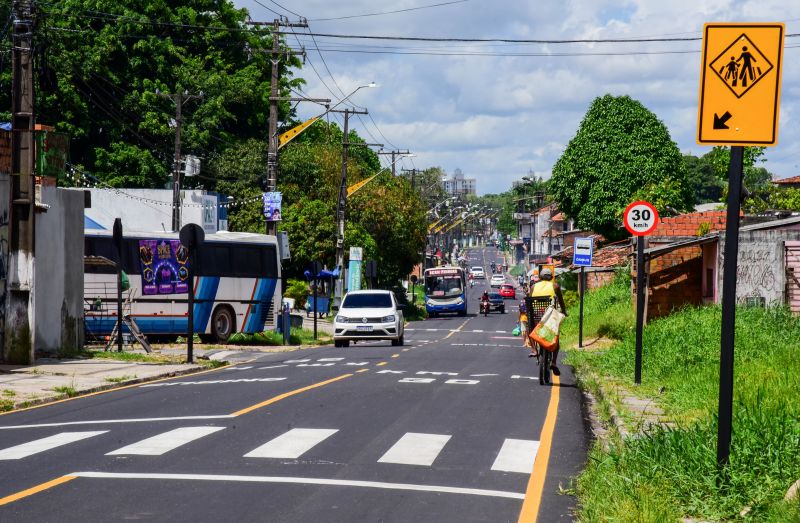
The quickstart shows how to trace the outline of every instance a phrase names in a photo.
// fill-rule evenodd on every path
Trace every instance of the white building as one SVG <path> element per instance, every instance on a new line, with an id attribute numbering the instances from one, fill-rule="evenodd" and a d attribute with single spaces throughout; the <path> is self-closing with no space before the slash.
<path id="1" fill-rule="evenodd" d="M 465 178 L 463 173 L 460 169 L 456 168 L 451 178 L 442 180 L 444 191 L 451 196 L 476 195 L 476 178 Z"/>

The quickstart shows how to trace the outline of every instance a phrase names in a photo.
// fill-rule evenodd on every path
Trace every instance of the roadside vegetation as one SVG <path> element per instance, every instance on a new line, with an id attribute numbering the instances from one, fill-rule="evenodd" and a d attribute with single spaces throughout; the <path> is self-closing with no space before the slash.
<path id="1" fill-rule="evenodd" d="M 125 352 L 94 350 L 84 350 L 77 355 L 78 358 L 91 359 L 99 359 L 120 361 L 133 362 L 153 363 L 164 365 L 185 363 L 187 358 L 183 355 L 170 355 L 154 353 L 148 354 L 137 352 Z M 226 365 L 225 361 L 208 360 L 196 358 L 194 363 L 210 368 L 215 368 Z"/>
<path id="2" fill-rule="evenodd" d="M 579 521 L 599 521 L 644 522 L 679 521 L 686 517 L 702 520 L 800 521 L 800 501 L 782 501 L 788 488 L 800 478 L 800 346 L 800 321 L 784 309 L 741 308 L 737 310 L 734 413 L 730 465 L 721 474 L 716 465 L 717 414 L 721 311 L 720 307 L 688 307 L 650 323 L 644 330 L 642 385 L 633 385 L 635 340 L 633 307 L 629 288 L 621 275 L 613 284 L 587 294 L 585 304 L 585 340 L 601 335 L 616 341 L 600 350 L 569 350 L 568 362 L 575 366 L 579 378 L 594 375 L 588 381 L 607 387 L 619 386 L 635 392 L 639 397 L 654 399 L 674 425 L 649 429 L 640 435 L 623 440 L 612 436 L 605 451 L 599 443 L 590 454 L 587 467 L 577 481 L 576 490 L 580 502 Z M 572 308 L 564 326 L 565 341 L 571 346 L 577 341 L 577 306 Z"/>
<path id="3" fill-rule="evenodd" d="M 239 333 L 234 334 L 228 339 L 228 344 L 250 346 L 256 345 L 271 346 L 283 346 L 283 335 L 274 331 L 265 331 L 253 334 Z M 330 343 L 332 337 L 318 329 L 317 341 L 313 338 L 313 329 L 297 328 L 292 328 L 290 332 L 290 345 L 318 345 Z"/>

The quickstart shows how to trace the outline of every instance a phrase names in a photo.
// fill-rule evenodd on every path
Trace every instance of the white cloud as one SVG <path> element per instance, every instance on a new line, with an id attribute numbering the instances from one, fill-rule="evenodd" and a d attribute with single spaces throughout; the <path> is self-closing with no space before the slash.
<path id="1" fill-rule="evenodd" d="M 339 86 L 347 93 L 359 85 L 374 80 L 380 88 L 358 91 L 352 101 L 367 108 L 387 139 L 399 147 L 416 153 L 415 166 L 440 166 L 449 172 L 459 166 L 467 175 L 478 179 L 479 192 L 501 191 L 530 170 L 548 174 L 594 98 L 609 93 L 637 98 L 666 124 L 673 139 L 685 153 L 703 154 L 709 150 L 695 143 L 701 41 L 528 45 L 340 40 L 317 37 L 317 43 L 323 48 L 367 51 L 521 53 L 542 53 L 550 56 L 444 56 L 322 52 Z M 332 21 L 313 21 L 317 19 L 408 8 L 427 4 L 421 0 L 376 1 L 372 0 L 296 0 L 281 4 L 308 18 L 314 32 L 403 36 L 556 39 L 656 37 L 701 37 L 703 23 L 731 21 L 786 21 L 788 34 L 800 32 L 800 4 L 777 0 L 677 0 L 656 2 L 652 0 L 566 0 L 527 2 L 469 2 L 397 14 Z M 800 100 L 800 69 L 784 68 L 779 145 L 767 151 L 767 167 L 781 177 L 800 174 L 795 158 L 800 152 L 800 130 L 793 124 Z M 309 38 L 300 37 L 309 52 L 309 59 L 328 86 L 323 85 L 308 65 L 296 74 L 308 80 L 307 92 L 315 97 L 332 97 L 329 87 L 341 98 Z M 253 0 L 235 0 L 235 5 L 248 8 L 255 20 L 271 20 L 275 16 Z M 785 65 L 798 58 L 800 39 L 787 39 Z M 311 116 L 319 107 L 301 103 L 300 116 Z M 362 118 L 373 135 L 384 142 L 368 118 Z M 358 132 L 369 139 L 359 120 L 350 120 Z M 644 52 L 657 54 L 616 55 L 607 53 Z M 567 53 L 599 53 L 594 55 L 558 56 Z M 282 10 L 270 2 L 261 2 L 277 11 Z"/>

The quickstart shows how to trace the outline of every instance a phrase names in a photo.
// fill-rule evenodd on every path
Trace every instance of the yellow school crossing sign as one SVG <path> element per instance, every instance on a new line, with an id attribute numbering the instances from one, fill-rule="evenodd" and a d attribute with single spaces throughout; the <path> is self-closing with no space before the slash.
<path id="1" fill-rule="evenodd" d="M 707 23 L 704 27 L 697 140 L 698 144 L 719 145 L 755 145 L 768 146 L 777 144 L 782 62 L 783 56 L 785 28 L 783 23 Z"/>

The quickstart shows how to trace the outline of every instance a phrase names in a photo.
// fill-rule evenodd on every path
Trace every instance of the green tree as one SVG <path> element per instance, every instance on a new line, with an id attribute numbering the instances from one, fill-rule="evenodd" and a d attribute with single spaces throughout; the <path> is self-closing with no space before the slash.
<path id="1" fill-rule="evenodd" d="M 235 8 L 230 0 L 177 0 L 172 2 L 92 0 L 56 0 L 38 4 L 36 37 L 38 85 L 35 103 L 38 121 L 71 135 L 71 161 L 114 187 L 163 187 L 173 162 L 175 102 L 163 93 L 203 94 L 201 98 L 183 104 L 182 153 L 211 159 L 232 145 L 267 134 L 270 76 L 269 48 L 273 45 L 270 29 L 247 26 L 248 11 Z M 280 92 L 288 96 L 290 87 L 299 87 L 304 81 L 292 76 L 292 69 L 301 66 L 298 58 L 288 58 L 280 63 Z M 10 107 L 10 70 L 0 70 L 0 107 Z M 287 102 L 280 103 L 280 118 L 285 118 L 292 113 Z M 2 15 L 7 15 L 10 2 L 4 4 Z"/>
<path id="2" fill-rule="evenodd" d="M 687 153 L 683 158 L 688 180 L 693 189 L 695 204 L 707 203 L 720 201 L 723 193 L 723 185 L 722 181 L 717 174 L 715 167 L 708 154 L 698 158 Z"/>
<path id="3" fill-rule="evenodd" d="M 773 175 L 765 167 L 758 165 L 766 161 L 764 155 L 767 147 L 744 147 L 742 184 L 747 196 L 742 205 L 742 209 L 746 212 L 760 212 L 773 207 L 770 201 L 772 194 L 772 182 Z M 714 165 L 715 171 L 723 186 L 723 195 L 726 199 L 730 164 L 730 147 L 716 146 L 707 154 Z"/>
<path id="4" fill-rule="evenodd" d="M 597 231 L 610 239 L 622 238 L 626 233 L 620 228 L 622 212 L 640 188 L 648 193 L 656 193 L 658 184 L 668 184 L 676 189 L 664 195 L 662 203 L 680 211 L 690 208 L 692 201 L 691 187 L 687 180 L 681 155 L 663 123 L 639 102 L 627 96 L 616 97 L 607 95 L 595 99 L 584 118 L 576 134 L 554 166 L 549 188 L 554 200 L 562 211 L 575 220 L 578 228 Z"/>

